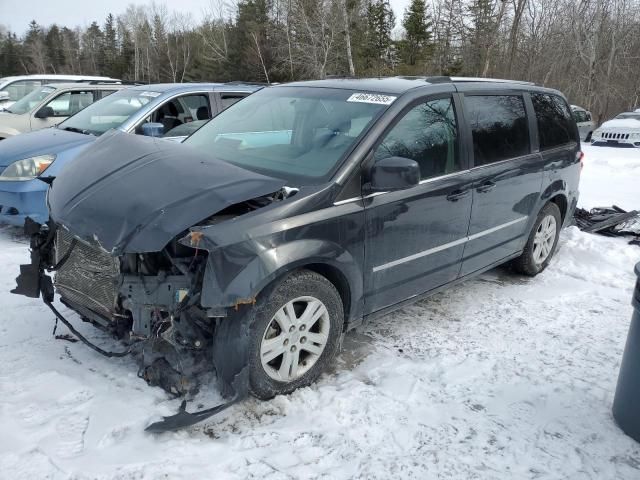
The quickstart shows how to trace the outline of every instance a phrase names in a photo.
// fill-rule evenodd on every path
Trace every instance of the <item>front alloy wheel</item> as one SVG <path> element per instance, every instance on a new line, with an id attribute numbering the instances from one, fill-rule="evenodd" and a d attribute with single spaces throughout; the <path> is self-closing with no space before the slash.
<path id="1" fill-rule="evenodd" d="M 287 394 L 298 388 L 309 385 L 315 381 L 332 360 L 338 349 L 343 329 L 344 313 L 342 298 L 335 287 L 326 277 L 310 270 L 299 270 L 288 275 L 272 285 L 259 295 L 257 303 L 247 314 L 251 315 L 249 332 L 250 336 L 249 363 L 250 389 L 257 398 L 268 399 L 279 394 Z"/>
<path id="2" fill-rule="evenodd" d="M 291 382 L 299 378 L 315 365 L 325 348 L 328 340 L 331 327 L 327 308 L 320 300 L 312 296 L 304 296 L 290 301 L 276 312 L 264 333 L 260 350 L 260 355 L 262 366 L 269 377 L 277 381 Z"/>

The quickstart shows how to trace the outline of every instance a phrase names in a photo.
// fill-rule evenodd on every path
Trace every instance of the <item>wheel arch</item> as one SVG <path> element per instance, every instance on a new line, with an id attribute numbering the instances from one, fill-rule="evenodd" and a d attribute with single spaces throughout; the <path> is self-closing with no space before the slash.
<path id="1" fill-rule="evenodd" d="M 568 201 L 567 197 L 563 194 L 559 193 L 550 198 L 547 203 L 554 203 L 559 208 L 561 215 L 561 224 L 564 225 L 568 208 Z"/>
<path id="2" fill-rule="evenodd" d="M 293 271 L 307 269 L 321 275 L 334 285 L 343 302 L 345 325 L 355 325 L 362 316 L 363 280 L 360 264 L 353 257 L 349 251 L 332 242 L 317 240 L 298 240 L 262 251 L 237 272 L 233 278 L 221 279 L 214 273 L 221 270 L 219 260 L 210 254 L 203 283 L 201 301 L 202 307 L 211 307 L 236 308 L 240 305 L 251 304 L 272 285 Z"/>

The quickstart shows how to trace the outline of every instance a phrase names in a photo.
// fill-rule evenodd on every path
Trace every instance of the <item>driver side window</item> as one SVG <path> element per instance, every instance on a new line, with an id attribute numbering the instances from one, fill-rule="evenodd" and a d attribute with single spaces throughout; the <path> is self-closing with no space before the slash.
<path id="1" fill-rule="evenodd" d="M 449 97 L 425 102 L 414 107 L 405 114 L 386 136 L 383 141 L 374 152 L 374 161 L 393 156 L 408 158 L 415 160 L 420 165 L 421 180 L 435 177 L 455 172 L 461 170 L 458 142 L 458 130 L 454 108 L 453 99 Z"/>

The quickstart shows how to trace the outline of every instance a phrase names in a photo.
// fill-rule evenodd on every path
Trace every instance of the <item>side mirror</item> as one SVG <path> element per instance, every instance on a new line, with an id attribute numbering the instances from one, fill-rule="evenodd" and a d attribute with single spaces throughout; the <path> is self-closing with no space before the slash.
<path id="1" fill-rule="evenodd" d="M 50 108 L 49 106 L 45 106 L 41 108 L 34 114 L 35 118 L 44 119 L 51 117 L 52 117 L 56 114 L 55 113 L 51 106 Z"/>
<path id="2" fill-rule="evenodd" d="M 164 126 L 162 123 L 150 122 L 142 125 L 142 133 L 144 136 L 157 137 L 162 137 L 164 133 Z"/>
<path id="3" fill-rule="evenodd" d="M 9 92 L 5 91 L 0 91 L 0 101 L 5 101 L 10 99 L 10 97 Z"/>
<path id="4" fill-rule="evenodd" d="M 373 191 L 391 191 L 408 189 L 419 184 L 420 180 L 420 169 L 418 163 L 414 160 L 402 157 L 387 157 L 376 162 L 373 166 L 371 172 L 371 187 Z"/>

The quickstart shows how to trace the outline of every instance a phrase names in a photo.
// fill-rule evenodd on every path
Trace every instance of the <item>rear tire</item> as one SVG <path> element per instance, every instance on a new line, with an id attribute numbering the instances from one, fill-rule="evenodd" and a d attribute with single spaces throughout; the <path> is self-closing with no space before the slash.
<path id="1" fill-rule="evenodd" d="M 530 233 L 528 240 L 522 253 L 519 257 L 513 260 L 511 265 L 514 270 L 525 275 L 534 276 L 543 271 L 548 265 L 555 252 L 557 245 L 561 227 L 561 214 L 559 208 L 555 203 L 549 202 L 543 208 L 538 215 Z"/>
<path id="2" fill-rule="evenodd" d="M 585 142 L 590 142 L 592 138 L 592 132 L 589 132 L 586 138 L 585 137 Z"/>
<path id="3" fill-rule="evenodd" d="M 298 388 L 307 386 L 314 382 L 332 361 L 339 347 L 344 319 L 342 300 L 334 285 L 324 277 L 312 271 L 301 270 L 288 275 L 258 298 L 250 324 L 249 369 L 251 394 L 261 399 L 268 399 L 280 394 L 288 394 Z"/>

